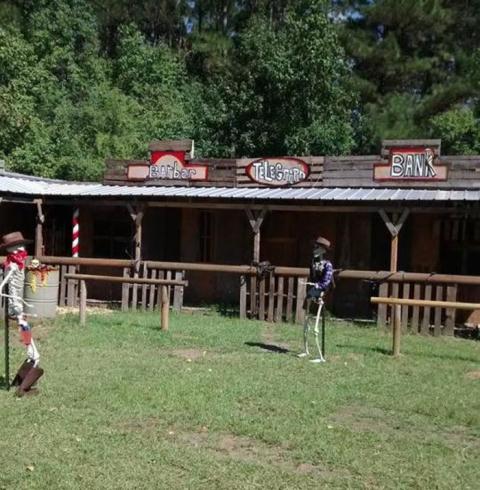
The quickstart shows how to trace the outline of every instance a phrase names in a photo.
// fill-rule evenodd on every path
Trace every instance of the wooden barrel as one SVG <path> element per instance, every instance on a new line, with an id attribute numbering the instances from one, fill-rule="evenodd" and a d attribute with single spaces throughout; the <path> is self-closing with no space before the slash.
<path id="1" fill-rule="evenodd" d="M 36 269 L 26 269 L 24 293 L 24 300 L 32 306 L 25 306 L 25 312 L 28 314 L 33 314 L 40 318 L 55 318 L 58 301 L 59 281 L 59 271 L 58 267 L 50 267 L 43 271 Z"/>

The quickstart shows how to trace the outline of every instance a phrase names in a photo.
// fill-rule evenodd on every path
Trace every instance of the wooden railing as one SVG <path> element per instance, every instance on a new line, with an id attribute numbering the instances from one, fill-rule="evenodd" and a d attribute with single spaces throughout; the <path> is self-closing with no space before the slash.
<path id="1" fill-rule="evenodd" d="M 75 305 L 78 297 L 78 291 L 67 285 L 63 278 L 64 274 L 78 272 L 78 267 L 91 266 L 103 266 L 122 270 L 124 277 L 134 277 L 135 270 L 140 278 L 186 280 L 189 271 L 200 271 L 208 273 L 230 273 L 240 275 L 240 316 L 274 322 L 285 321 L 303 323 L 303 305 L 306 289 L 305 281 L 309 272 L 307 268 L 277 267 L 266 274 L 260 275 L 257 267 L 250 265 L 234 265 L 199 263 L 142 261 L 138 264 L 131 260 L 58 257 L 40 257 L 41 262 L 61 266 L 61 279 L 59 299 L 59 305 Z M 420 300 L 443 300 L 454 302 L 460 297 L 460 287 L 480 286 L 480 276 L 470 276 L 380 271 L 338 270 L 334 272 L 336 281 L 350 280 L 365 281 L 378 285 L 379 296 Z M 414 333 L 441 335 L 453 335 L 455 323 L 455 308 L 403 305 L 401 319 L 403 328 Z M 144 285 L 125 285 L 122 291 L 122 309 L 130 308 L 153 309 L 159 307 L 159 292 L 154 286 Z M 381 329 L 390 325 L 392 316 L 391 308 L 386 305 L 378 305 L 377 323 Z M 183 288 L 175 285 L 169 292 L 171 305 L 177 310 L 183 306 Z"/>

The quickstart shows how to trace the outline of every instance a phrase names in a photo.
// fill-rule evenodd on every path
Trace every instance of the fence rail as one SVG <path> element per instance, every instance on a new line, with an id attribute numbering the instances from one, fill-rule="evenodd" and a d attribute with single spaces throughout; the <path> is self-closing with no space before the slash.
<path id="1" fill-rule="evenodd" d="M 132 260 L 44 256 L 39 258 L 43 263 L 61 266 L 61 278 L 59 304 L 73 306 L 77 304 L 79 292 L 75 283 L 67 284 L 63 277 L 67 273 L 78 273 L 80 267 L 93 266 L 116 268 L 120 269 L 125 277 L 141 277 L 147 279 L 185 280 L 188 271 L 237 274 L 240 278 L 240 316 L 273 322 L 288 321 L 303 322 L 303 303 L 306 292 L 305 280 L 309 272 L 307 268 L 284 267 L 275 267 L 266 274 L 258 274 L 259 269 L 252 265 L 236 265 L 201 263 L 153 261 L 148 260 L 137 262 Z M 480 277 L 426 273 L 353 270 L 335 270 L 335 281 L 348 280 L 366 281 L 378 284 L 379 296 L 417 300 L 430 300 L 456 302 L 459 295 L 459 286 L 480 286 Z M 441 335 L 452 335 L 454 331 L 456 312 L 454 307 L 434 306 L 436 307 L 403 304 L 401 308 L 401 322 L 403 331 L 409 330 L 413 333 Z M 124 284 L 122 288 L 122 309 L 134 309 L 153 310 L 161 305 L 161 294 L 159 286 L 146 284 Z M 381 329 L 393 324 L 393 307 L 382 303 L 377 309 L 377 324 Z M 173 308 L 179 310 L 183 304 L 183 286 L 171 286 L 169 290 L 169 297 Z"/>

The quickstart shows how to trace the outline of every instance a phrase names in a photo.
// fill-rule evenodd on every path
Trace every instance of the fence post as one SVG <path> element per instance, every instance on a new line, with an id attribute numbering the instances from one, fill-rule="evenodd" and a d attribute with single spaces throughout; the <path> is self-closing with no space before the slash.
<path id="1" fill-rule="evenodd" d="M 241 275 L 240 278 L 240 319 L 246 319 L 247 297 L 247 279 L 245 275 Z"/>
<path id="2" fill-rule="evenodd" d="M 86 312 L 87 294 L 86 281 L 81 279 L 80 284 L 80 303 L 79 308 L 80 324 L 81 326 L 85 326 L 86 322 Z"/>
<path id="3" fill-rule="evenodd" d="M 297 280 L 297 290 L 296 305 L 295 320 L 297 324 L 303 324 L 304 320 L 305 314 L 303 307 L 304 300 L 306 295 L 306 285 L 300 276 Z"/>
<path id="4" fill-rule="evenodd" d="M 175 286 L 174 288 L 173 303 L 173 309 L 176 311 L 180 311 L 182 307 L 183 301 L 183 286 Z M 182 280 L 183 275 L 182 271 L 176 271 L 175 274 L 175 280 Z"/>
<path id="5" fill-rule="evenodd" d="M 168 331 L 169 326 L 168 321 L 169 323 L 169 303 L 168 286 L 162 284 L 161 289 L 161 331 Z"/>
<path id="6" fill-rule="evenodd" d="M 393 305 L 394 314 L 392 315 L 393 325 L 393 356 L 397 358 L 400 354 L 401 329 L 401 305 Z"/>

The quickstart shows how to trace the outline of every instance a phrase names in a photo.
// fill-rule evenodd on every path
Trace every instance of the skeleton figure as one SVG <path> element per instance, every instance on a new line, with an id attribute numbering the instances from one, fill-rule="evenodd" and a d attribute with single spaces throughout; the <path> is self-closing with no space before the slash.
<path id="1" fill-rule="evenodd" d="M 31 241 L 24 239 L 20 232 L 14 232 L 3 236 L 0 245 L 0 251 L 6 250 L 7 254 L 4 264 L 4 278 L 0 286 L 0 294 L 7 298 L 7 303 L 8 317 L 12 319 L 16 320 L 19 330 L 20 338 L 26 349 L 27 357 L 14 378 L 12 385 L 17 386 L 17 395 L 22 396 L 32 392 L 31 388 L 36 381 L 43 375 L 44 370 L 38 367 L 40 356 L 32 336 L 31 327 L 27 321 L 24 311 L 24 304 L 23 295 L 25 276 L 25 265 L 28 254 L 24 246 Z M 4 294 L 4 289 L 8 284 L 8 294 Z"/>
<path id="2" fill-rule="evenodd" d="M 315 242 L 314 246 L 309 278 L 307 284 L 307 294 L 305 304 L 305 315 L 303 336 L 304 344 L 304 351 L 297 356 L 300 357 L 308 357 L 310 354 L 308 344 L 308 339 L 312 318 L 312 306 L 316 304 L 317 308 L 315 317 L 314 332 L 315 341 L 318 352 L 318 357 L 310 361 L 314 363 L 326 362 L 319 343 L 319 324 L 322 310 L 324 303 L 323 297 L 325 292 L 329 287 L 332 281 L 333 275 L 333 266 L 329 260 L 324 259 L 324 255 L 330 248 L 330 242 L 326 239 L 322 237 L 318 237 Z"/>

